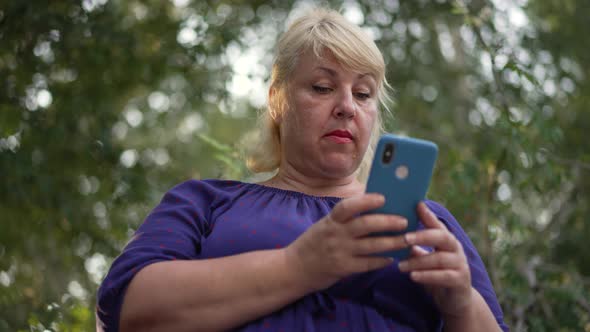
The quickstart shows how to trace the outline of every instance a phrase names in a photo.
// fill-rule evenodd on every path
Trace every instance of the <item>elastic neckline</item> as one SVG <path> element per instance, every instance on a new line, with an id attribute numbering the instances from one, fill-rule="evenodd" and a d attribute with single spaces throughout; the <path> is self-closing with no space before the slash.
<path id="1" fill-rule="evenodd" d="M 319 200 L 341 201 L 344 198 L 332 196 L 318 196 L 307 194 L 301 192 L 273 187 L 263 185 L 255 183 L 248 183 L 239 181 L 235 181 L 245 185 L 250 186 L 264 190 L 285 195 L 305 198 L 309 198 Z"/>

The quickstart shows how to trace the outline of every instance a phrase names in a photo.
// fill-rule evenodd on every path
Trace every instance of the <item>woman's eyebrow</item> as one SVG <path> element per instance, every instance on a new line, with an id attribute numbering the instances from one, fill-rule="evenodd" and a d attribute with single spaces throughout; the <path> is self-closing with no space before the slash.
<path id="1" fill-rule="evenodd" d="M 367 76 L 373 79 L 375 79 L 375 76 L 371 73 L 361 73 L 359 74 L 358 74 L 357 78 L 361 79 L 362 78 L 367 77 Z"/>
<path id="2" fill-rule="evenodd" d="M 334 77 L 338 77 L 338 71 L 335 70 L 329 67 L 323 66 L 316 66 L 313 70 L 327 73 L 329 76 Z M 372 73 L 366 72 L 368 73 L 360 73 L 357 75 L 357 79 L 363 79 L 368 77 L 375 81 L 375 77 Z"/>
<path id="3" fill-rule="evenodd" d="M 321 71 L 325 72 L 331 76 L 334 77 L 338 76 L 338 75 L 337 71 L 328 67 L 327 67 L 320 66 L 313 69 L 316 71 Z"/>

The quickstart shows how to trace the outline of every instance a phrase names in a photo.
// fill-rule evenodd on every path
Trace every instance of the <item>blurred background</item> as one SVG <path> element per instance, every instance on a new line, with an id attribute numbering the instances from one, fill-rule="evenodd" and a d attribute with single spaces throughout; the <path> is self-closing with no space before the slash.
<path id="1" fill-rule="evenodd" d="M 274 1 L 132 0 L 28 1 L 5 0 L 0 2 L 0 331 L 93 331 L 96 289 L 108 268 L 137 226 L 171 186 L 191 178 L 252 179 L 244 167 L 239 148 L 265 102 L 273 46 L 280 32 L 302 11 L 316 3 L 341 10 L 347 18 L 365 28 L 384 53 L 395 99 L 385 123 L 388 131 L 434 140 L 440 145 L 440 156 L 429 196 L 447 205 L 468 232 L 486 263 L 507 320 L 514 331 L 590 331 L 590 221 L 590 118 L 590 0 L 426 0 Z"/>

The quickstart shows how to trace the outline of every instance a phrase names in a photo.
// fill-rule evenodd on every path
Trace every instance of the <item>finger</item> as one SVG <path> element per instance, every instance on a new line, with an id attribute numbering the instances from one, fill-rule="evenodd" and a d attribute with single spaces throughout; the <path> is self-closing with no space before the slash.
<path id="1" fill-rule="evenodd" d="M 470 284 L 469 276 L 464 273 L 460 271 L 454 270 L 435 270 L 433 271 L 412 271 L 410 274 L 410 278 L 414 281 L 422 284 L 426 284 L 431 286 L 446 287 L 450 287 L 465 286 L 465 284 Z"/>
<path id="2" fill-rule="evenodd" d="M 416 257 L 423 256 L 431 254 L 431 252 L 419 246 L 412 246 L 411 253 L 412 257 Z"/>
<path id="3" fill-rule="evenodd" d="M 400 263 L 399 266 L 400 271 L 404 272 L 424 270 L 435 270 L 458 269 L 465 263 L 463 258 L 455 253 L 443 252 L 436 252 L 434 253 L 410 258 Z"/>
<path id="4" fill-rule="evenodd" d="M 364 257 L 359 257 L 356 263 L 355 269 L 357 273 L 367 272 L 383 268 L 392 264 L 394 259 L 387 257 L 380 257 L 366 256 Z"/>
<path id="5" fill-rule="evenodd" d="M 398 232 L 407 228 L 407 220 L 400 216 L 380 214 L 368 214 L 359 217 L 347 224 L 350 226 L 350 234 L 355 237 L 362 237 L 372 233 L 392 231 L 390 232 Z"/>
<path id="6" fill-rule="evenodd" d="M 405 234 L 406 242 L 410 245 L 420 245 L 424 246 L 433 247 L 438 250 L 447 251 L 453 251 L 462 250 L 461 245 L 454 235 L 444 228 L 444 230 L 440 229 L 428 229 L 415 232 L 410 232 Z"/>
<path id="7" fill-rule="evenodd" d="M 377 236 L 375 237 L 368 237 L 357 240 L 353 253 L 359 255 L 368 255 L 380 253 L 393 250 L 398 250 L 407 247 L 407 245 L 404 240 L 403 236 Z"/>
<path id="8" fill-rule="evenodd" d="M 446 229 L 445 225 L 441 222 L 438 218 L 428 207 L 424 202 L 420 202 L 417 209 L 420 219 L 426 228 Z"/>
<path id="9" fill-rule="evenodd" d="M 335 205 L 329 216 L 333 221 L 340 222 L 347 222 L 355 216 L 363 212 L 378 208 L 384 205 L 385 199 L 381 194 L 364 194 L 362 195 L 356 196 L 346 199 L 344 199 Z"/>

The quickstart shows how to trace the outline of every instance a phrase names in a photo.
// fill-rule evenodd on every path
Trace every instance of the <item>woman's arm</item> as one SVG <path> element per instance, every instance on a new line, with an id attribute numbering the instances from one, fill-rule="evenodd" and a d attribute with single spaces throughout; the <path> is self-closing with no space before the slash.
<path id="1" fill-rule="evenodd" d="M 287 261 L 285 250 L 277 249 L 246 253 L 238 255 L 212 259 L 162 262 L 149 265 L 136 274 L 130 285 L 125 296 L 121 313 L 120 331 L 219 331 L 235 327 L 275 311 L 310 292 L 301 281 L 301 277 Z"/>
<path id="2" fill-rule="evenodd" d="M 499 326 L 489 307 L 483 298 L 476 289 L 471 288 L 471 295 L 472 299 L 471 304 L 467 309 L 462 316 L 457 316 L 447 315 L 443 317 L 444 323 L 444 331 L 501 331 Z"/>

